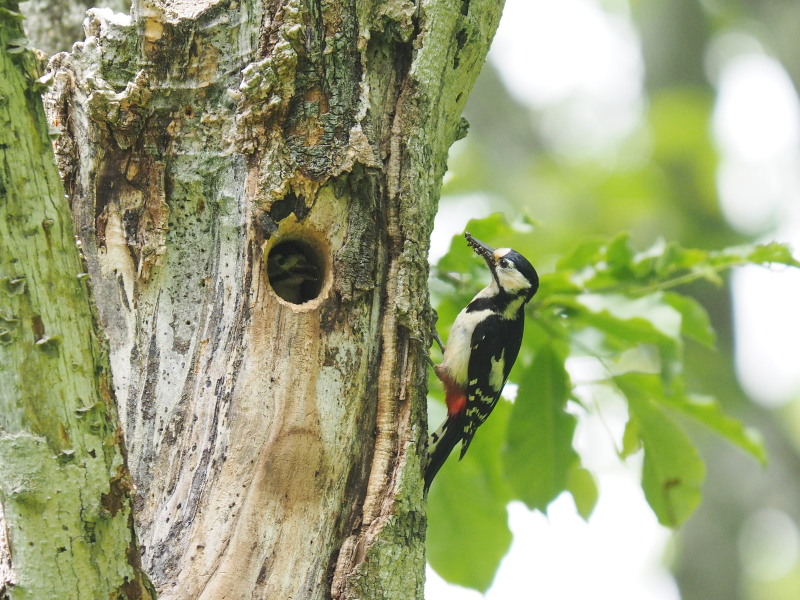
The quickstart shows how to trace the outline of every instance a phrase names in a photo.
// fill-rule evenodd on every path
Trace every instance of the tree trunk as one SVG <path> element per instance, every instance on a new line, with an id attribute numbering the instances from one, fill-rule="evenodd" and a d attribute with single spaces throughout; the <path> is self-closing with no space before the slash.
<path id="1" fill-rule="evenodd" d="M 39 91 L 39 65 L 24 40 L 17 4 L 4 0 L 0 2 L 0 598 L 42 600 L 66 598 L 95 599 L 151 598 L 140 572 L 140 561 L 133 528 L 132 487 L 124 462 L 124 451 L 111 382 L 107 352 L 90 299 L 88 279 L 75 244 L 70 214 L 57 173 Z"/>
<path id="2" fill-rule="evenodd" d="M 291 0 L 180 2 L 134 2 L 131 18 L 97 9 L 89 14 L 86 42 L 54 58 L 49 110 L 53 126 L 64 128 L 56 149 L 111 350 L 112 369 L 136 492 L 136 517 L 144 565 L 162 598 L 422 598 L 425 514 L 421 478 L 426 436 L 425 407 L 426 355 L 431 324 L 427 293 L 428 243 L 449 145 L 466 131 L 459 116 L 497 25 L 501 6 L 493 0 L 367 1 Z"/>

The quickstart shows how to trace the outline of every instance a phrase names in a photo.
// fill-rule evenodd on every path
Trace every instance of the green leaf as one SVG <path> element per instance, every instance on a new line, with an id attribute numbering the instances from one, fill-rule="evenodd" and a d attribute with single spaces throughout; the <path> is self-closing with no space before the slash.
<path id="1" fill-rule="evenodd" d="M 656 257 L 655 274 L 664 279 L 677 271 L 691 269 L 707 262 L 708 254 L 706 251 L 695 249 L 687 249 L 683 247 L 677 242 L 671 241 L 666 244 L 663 249 Z"/>
<path id="2" fill-rule="evenodd" d="M 497 237 L 506 240 L 516 234 L 509 224 L 505 216 L 502 212 L 496 212 L 484 218 L 480 219 L 473 219 L 468 222 L 465 229 L 482 241 Z"/>
<path id="3" fill-rule="evenodd" d="M 556 272 L 563 272 L 569 270 L 580 270 L 594 265 L 603 259 L 606 242 L 598 239 L 583 241 L 572 251 L 561 258 L 557 264 Z"/>
<path id="4" fill-rule="evenodd" d="M 661 379 L 654 375 L 638 373 L 628 373 L 615 378 L 616 383 L 627 398 L 631 415 L 636 419 L 639 438 L 644 448 L 644 461 L 642 473 L 642 486 L 647 500 L 662 525 L 676 527 L 684 523 L 697 507 L 701 499 L 701 487 L 705 474 L 704 463 L 683 429 L 679 426 L 659 401 L 663 401 L 665 396 Z"/>
<path id="5" fill-rule="evenodd" d="M 607 344 L 611 349 L 619 351 L 630 349 L 640 344 L 654 344 L 661 349 L 664 358 L 677 358 L 681 345 L 680 333 L 681 315 L 677 310 L 662 301 L 662 294 L 658 293 L 634 299 L 618 294 L 585 294 L 572 298 L 565 296 L 558 297 L 565 307 L 572 309 L 570 323 L 575 330 L 582 325 L 591 327 L 605 334 Z"/>
<path id="6" fill-rule="evenodd" d="M 597 502 L 598 496 L 598 489 L 595 481 L 591 473 L 586 469 L 578 465 L 574 465 L 569 471 L 567 481 L 567 488 L 573 497 L 578 512 L 584 520 L 588 520 L 592 513 Z"/>
<path id="7" fill-rule="evenodd" d="M 638 420 L 635 415 L 631 414 L 624 430 L 622 442 L 622 448 L 620 454 L 621 458 L 627 458 L 642 449 L 640 429 Z"/>
<path id="8" fill-rule="evenodd" d="M 570 469 L 578 463 L 578 457 L 571 444 L 576 423 L 575 417 L 564 411 L 572 387 L 564 367 L 564 357 L 557 352 L 551 344 L 541 348 L 533 364 L 522 373 L 519 390 L 511 415 L 503 456 L 506 476 L 516 497 L 520 499 L 530 508 L 545 511 L 548 504 L 566 488 Z"/>
<path id="9" fill-rule="evenodd" d="M 25 19 L 24 15 L 18 12 L 10 10 L 5 7 L 0 7 L 0 16 L 11 20 L 20 22 Z"/>
<path id="10" fill-rule="evenodd" d="M 455 235 L 452 239 L 450 248 L 446 254 L 441 257 L 436 267 L 440 277 L 445 274 L 452 273 L 462 278 L 469 274 L 472 267 L 472 263 L 475 256 L 467 246 L 462 235 Z"/>
<path id="11" fill-rule="evenodd" d="M 618 279 L 624 279 L 629 278 L 632 270 L 632 265 L 635 254 L 635 250 L 632 245 L 629 234 L 623 232 L 613 239 L 608 245 L 606 249 L 606 261 L 611 270 Z"/>
<path id="12" fill-rule="evenodd" d="M 769 264 L 776 263 L 789 266 L 800 267 L 800 262 L 792 256 L 791 248 L 787 245 L 776 242 L 770 242 L 772 243 L 760 244 L 754 247 L 747 257 L 749 261 L 758 264 Z"/>
<path id="13" fill-rule="evenodd" d="M 662 293 L 657 293 L 637 298 L 630 298 L 626 296 L 617 294 L 586 294 L 578 297 L 578 302 L 590 311 L 599 315 L 607 315 L 621 324 L 639 321 L 643 321 L 649 324 L 655 332 L 648 333 L 646 341 L 658 341 L 662 336 L 675 341 L 680 339 L 680 314 L 664 302 Z M 630 341 L 640 341 L 637 337 Z M 642 331 L 641 327 L 636 330 Z"/>
<path id="14" fill-rule="evenodd" d="M 540 288 L 537 296 L 535 296 L 533 302 L 537 302 L 539 298 L 546 299 L 546 301 L 551 302 L 551 297 L 556 294 L 570 294 L 574 295 L 580 292 L 581 288 L 572 281 L 566 271 L 558 271 L 553 273 L 540 274 Z"/>
<path id="15" fill-rule="evenodd" d="M 708 314 L 704 308 L 694 298 L 671 292 L 666 292 L 663 297 L 664 301 L 678 311 L 681 315 L 681 331 L 683 335 L 692 338 L 710 348 L 714 347 L 716 339 Z"/>
<path id="16" fill-rule="evenodd" d="M 511 410 L 510 402 L 500 400 L 490 417 L 477 432 L 464 459 L 458 462 L 458 445 L 438 474 L 431 487 L 428 498 L 427 558 L 433 569 L 448 582 L 485 592 L 491 584 L 500 562 L 510 547 L 512 536 L 508 527 L 506 505 L 511 499 L 502 476 L 500 450 Z"/>
<path id="17" fill-rule="evenodd" d="M 767 460 L 766 448 L 760 435 L 754 430 L 745 427 L 741 421 L 724 413 L 718 401 L 712 397 L 694 394 L 687 395 L 676 395 L 667 399 L 670 405 L 703 424 L 724 438 L 743 449 L 750 454 L 764 466 Z"/>

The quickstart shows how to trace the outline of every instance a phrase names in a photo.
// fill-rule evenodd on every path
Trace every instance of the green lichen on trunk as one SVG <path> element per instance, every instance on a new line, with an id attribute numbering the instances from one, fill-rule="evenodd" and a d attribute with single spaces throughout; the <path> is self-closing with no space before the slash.
<path id="1" fill-rule="evenodd" d="M 138 553 L 133 532 L 130 492 L 104 344 L 99 338 L 86 275 L 75 243 L 69 210 L 56 169 L 39 93 L 38 64 L 26 45 L 16 2 L 0 1 L 0 283 L 0 493 L 10 558 L 10 571 L 0 583 L 0 597 L 11 599 L 102 598 L 150 598 L 138 569 Z"/>

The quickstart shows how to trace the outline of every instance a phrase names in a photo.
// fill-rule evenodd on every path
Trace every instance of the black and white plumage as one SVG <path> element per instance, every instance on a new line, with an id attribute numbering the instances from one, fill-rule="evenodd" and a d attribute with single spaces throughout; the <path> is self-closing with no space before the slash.
<path id="1" fill-rule="evenodd" d="M 539 284 L 538 273 L 524 256 L 509 248 L 494 249 L 476 239 L 466 232 L 467 243 L 485 260 L 492 274 L 492 280 L 457 316 L 451 328 L 442 363 L 433 368 L 444 386 L 448 411 L 447 420 L 430 436 L 429 455 L 425 473 L 425 491 L 429 488 L 434 477 L 458 442 L 462 442 L 460 457 L 464 456 L 478 427 L 486 420 L 496 404 L 520 349 L 524 326 L 524 307 L 537 291 Z"/>

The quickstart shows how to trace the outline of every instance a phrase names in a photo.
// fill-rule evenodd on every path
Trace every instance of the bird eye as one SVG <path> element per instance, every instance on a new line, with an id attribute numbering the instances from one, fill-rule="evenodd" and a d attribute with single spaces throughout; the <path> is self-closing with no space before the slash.
<path id="1" fill-rule="evenodd" d="M 509 265 L 508 261 L 505 259 L 501 259 L 498 264 L 502 268 L 507 268 Z"/>

